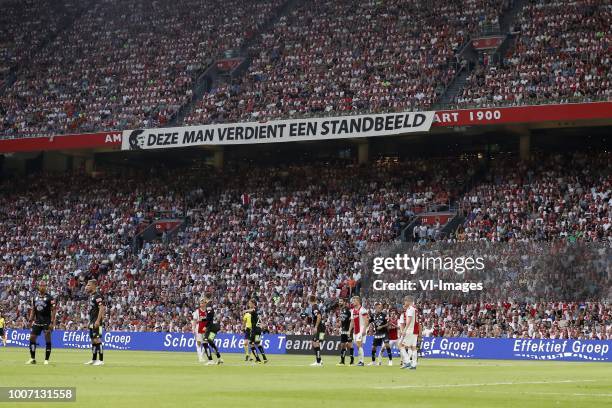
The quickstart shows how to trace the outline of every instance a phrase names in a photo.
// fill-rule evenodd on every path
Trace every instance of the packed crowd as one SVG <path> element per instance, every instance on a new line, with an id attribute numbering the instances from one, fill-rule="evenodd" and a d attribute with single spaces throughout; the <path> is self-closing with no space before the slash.
<path id="1" fill-rule="evenodd" d="M 93 178 L 78 174 L 43 176 L 3 183 L 0 199 L 0 306 L 13 327 L 26 327 L 29 296 L 36 280 L 47 278 L 60 306 L 59 328 L 82 329 L 87 319 L 87 304 L 82 285 L 90 277 L 99 278 L 102 291 L 109 300 L 106 326 L 108 330 L 190 331 L 191 313 L 202 295 L 208 293 L 215 299 L 219 319 L 224 332 L 241 332 L 241 311 L 247 299 L 257 297 L 265 328 L 273 332 L 304 333 L 309 325 L 300 317 L 309 295 L 316 295 L 328 313 L 327 330 L 337 332 L 337 316 L 332 306 L 337 298 L 366 292 L 366 255 L 383 244 L 397 240 L 400 230 L 415 214 L 437 203 L 456 201 L 466 182 L 465 170 L 477 167 L 476 159 L 420 160 L 374 163 L 364 168 L 344 163 L 295 165 L 281 167 L 230 165 L 222 171 L 189 172 L 166 169 L 126 175 L 105 174 Z M 609 334 L 611 323 L 609 305 L 580 307 L 570 303 L 568 313 L 550 321 L 540 297 L 550 292 L 513 292 L 508 288 L 527 287 L 541 276 L 544 288 L 560 278 L 528 273 L 523 258 L 506 251 L 493 264 L 505 266 L 492 278 L 500 292 L 495 292 L 495 301 L 513 296 L 509 310 L 480 305 L 482 299 L 468 303 L 449 302 L 442 305 L 443 313 L 426 314 L 425 327 L 443 335 L 488 335 L 502 331 L 500 335 L 539 336 L 544 327 L 555 327 L 557 320 L 561 334 L 548 330 L 548 335 L 582 336 L 586 330 Z M 602 200 L 599 216 L 609 211 L 610 179 L 595 176 L 611 175 L 602 155 L 583 164 L 579 155 L 566 162 L 581 170 L 575 181 L 558 180 L 559 186 L 580 181 L 583 191 L 566 198 L 573 207 L 596 189 Z M 134 246 L 134 236 L 141 222 L 159 212 L 186 218 L 186 223 L 174 238 Z M 556 269 L 538 268 L 549 273 L 567 270 L 566 286 L 583 287 L 582 276 L 565 263 Z M 546 164 L 532 167 L 533 181 L 556 176 Z M 598 276 L 599 288 L 609 287 L 609 275 Z M 591 230 L 600 220 L 587 216 L 585 230 Z M 467 307 L 466 322 L 459 325 L 456 314 Z M 575 234 L 577 241 L 588 241 L 592 236 Z M 529 196 L 535 212 L 538 194 Z M 555 241 L 556 233 L 543 236 L 542 240 Z M 597 292 L 598 299 L 609 299 L 610 294 Z M 581 223 L 570 223 L 567 230 L 574 228 L 582 228 Z M 606 231 L 600 241 L 609 240 L 608 224 Z M 452 244 L 458 239 L 451 235 L 445 242 Z M 525 239 L 536 242 L 533 234 L 525 234 Z M 609 259 L 599 266 L 609 268 Z M 596 273 L 589 267 L 583 274 Z M 586 293 L 580 300 L 591 300 Z"/>
<path id="2" fill-rule="evenodd" d="M 272 30 L 262 35 L 256 54 L 246 75 L 230 83 L 223 83 L 205 95 L 186 119 L 185 124 L 199 124 L 285 118 L 297 116 L 395 111 L 426 108 L 431 106 L 455 75 L 456 53 L 472 34 L 479 32 L 484 24 L 498 16 L 506 2 L 497 0 L 442 1 L 430 2 L 390 0 L 382 2 L 374 0 L 358 1 L 315 0 L 306 2 L 276 23 Z"/>
<path id="3" fill-rule="evenodd" d="M 7 0 L 2 3 L 2 13 L 0 13 L 0 86 L 10 71 L 31 58 L 36 50 L 60 29 L 60 24 L 69 14 L 80 8 L 79 2 L 73 3 L 68 0 L 59 2 L 48 0 Z"/>
<path id="4" fill-rule="evenodd" d="M 456 100 L 458 106 L 487 106 L 556 103 L 596 100 L 609 100 L 612 96 L 612 74 L 609 68 L 612 62 L 610 55 L 612 18 L 612 5 L 610 1 L 588 0 L 563 0 L 547 1 L 531 0 L 523 7 L 518 23 L 520 30 L 514 44 L 500 64 L 479 67 L 471 73 L 463 90 Z"/>
<path id="5" fill-rule="evenodd" d="M 356 0 L 299 2 L 287 15 L 282 14 L 269 29 L 264 25 L 280 12 L 285 0 L 230 0 L 226 2 L 193 0 L 145 2 L 141 0 L 61 3 L 43 1 L 5 2 L 0 20 L 0 75 L 18 65 L 17 79 L 0 97 L 0 137 L 9 138 L 163 126 L 176 117 L 179 110 L 193 102 L 196 79 L 216 58 L 231 50 L 241 49 L 252 38 L 248 72 L 238 78 L 219 82 L 199 100 L 183 120 L 184 124 L 203 124 L 236 121 L 253 121 L 300 116 L 380 112 L 430 108 L 457 74 L 458 51 L 470 37 L 499 25 L 500 15 L 514 2 L 510 0 L 442 0 L 437 2 Z M 612 7 L 608 1 L 580 0 L 557 0 L 549 2 L 530 0 L 519 16 L 520 34 L 502 64 L 476 68 L 471 74 L 465 87 L 455 102 L 460 106 L 541 103 L 610 99 L 609 41 Z"/>
<path id="6" fill-rule="evenodd" d="M 68 27 L 34 57 L 35 62 L 21 68 L 15 83 L 0 96 L 0 134 L 4 137 L 18 137 L 132 128 L 162 126 L 185 104 L 191 100 L 194 81 L 201 72 L 225 51 L 238 48 L 266 22 L 273 11 L 282 5 L 282 0 L 265 0 L 254 2 L 242 0 L 215 1 L 183 0 L 179 2 L 161 0 L 152 2 L 140 0 L 104 0 L 92 4 L 72 26 Z"/>
<path id="7" fill-rule="evenodd" d="M 572 157 L 552 156 L 529 165 L 517 162 L 515 157 L 502 158 L 493 162 L 488 178 L 463 197 L 460 204 L 466 215 L 466 222 L 456 233 L 456 239 L 460 241 L 486 240 L 497 241 L 517 241 L 525 240 L 550 241 L 562 239 L 572 241 L 612 242 L 612 179 L 610 154 L 603 152 L 598 154 L 576 154 Z"/>
<path id="8" fill-rule="evenodd" d="M 425 303 L 419 306 L 423 320 L 423 336 L 458 337 L 532 338 L 612 340 L 612 308 L 609 303 L 593 302 L 542 302 L 526 303 L 505 301 L 462 304 Z"/>
<path id="9" fill-rule="evenodd" d="M 9 2 L 2 17 L 11 23 L 3 26 L 7 40 L 0 57 L 12 64 L 23 60 L 22 55 L 32 56 L 33 62 L 20 67 L 17 80 L 0 98 L 0 136 L 9 138 L 130 128 L 164 126 L 193 96 L 194 79 L 215 59 L 227 51 L 238 49 L 260 29 L 284 4 L 283 0 L 208 2 L 182 0 L 179 5 L 167 0 L 153 2 L 106 0 L 79 4 L 86 11 L 74 14 L 58 29 L 53 13 L 37 18 L 43 9 L 40 2 Z M 208 93 L 185 120 L 187 124 L 283 117 L 330 112 L 387 111 L 430 106 L 455 74 L 456 52 L 470 36 L 496 20 L 507 0 L 467 0 L 460 2 L 445 0 L 432 4 L 415 1 L 317 1 L 303 3 L 255 40 L 253 62 L 246 76 L 237 82 L 221 86 Z M 59 35 L 35 55 L 31 54 L 42 39 L 59 30 Z M 68 4 L 63 7 L 55 4 L 48 9 L 75 10 L 76 6 Z"/>
<path id="10" fill-rule="evenodd" d="M 19 324 L 23 324 L 28 307 L 27 298 L 33 279 L 46 275 L 62 299 L 62 327 L 79 328 L 86 310 L 79 298 L 80 281 L 93 274 L 104 276 L 103 291 L 112 294 L 113 306 L 109 312 L 109 327 L 139 330 L 181 330 L 187 323 L 195 297 L 214 287 L 222 305 L 223 326 L 238 330 L 239 311 L 229 305 L 240 306 L 248 294 L 257 292 L 266 310 L 271 328 L 281 330 L 288 319 L 294 319 L 304 296 L 314 291 L 328 297 L 329 285 L 348 279 L 359 273 L 359 255 L 369 242 L 390 240 L 398 236 L 402 222 L 431 205 L 448 201 L 464 180 L 461 170 L 473 166 L 475 162 L 450 160 L 431 163 L 424 160 L 405 162 L 384 162 L 362 169 L 342 164 L 293 166 L 285 168 L 251 168 L 240 166 L 220 172 L 209 171 L 189 177 L 170 171 L 125 177 L 125 183 L 117 184 L 115 175 L 93 180 L 83 176 L 48 177 L 4 187 L 8 193 L 0 197 L 0 244 L 4 274 L 0 301 Z M 147 242 L 135 256 L 132 251 L 133 237 L 140 223 L 157 211 L 188 217 L 189 223 L 176 239 L 169 242 Z"/>

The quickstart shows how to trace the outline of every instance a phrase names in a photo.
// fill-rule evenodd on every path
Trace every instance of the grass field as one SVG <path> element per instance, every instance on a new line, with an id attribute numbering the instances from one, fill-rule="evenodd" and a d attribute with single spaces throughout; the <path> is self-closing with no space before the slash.
<path id="1" fill-rule="evenodd" d="M 85 350 L 53 350 L 51 365 L 26 366 L 27 349 L 0 348 L 0 386 L 72 386 L 77 388 L 77 401 L 70 403 L 0 403 L 0 408 L 7 406 L 28 407 L 138 407 L 215 407 L 219 408 L 240 407 L 280 407 L 289 408 L 312 407 L 471 407 L 612 407 L 612 363 L 529 362 L 478 360 L 447 360 L 421 359 L 418 370 L 400 370 L 398 366 L 366 367 L 336 367 L 337 357 L 324 357 L 325 367 L 309 367 L 313 359 L 307 356 L 270 356 L 270 364 L 263 366 L 246 365 L 241 355 L 224 355 L 226 364 L 222 366 L 204 366 L 195 361 L 195 353 L 170 353 L 105 351 L 106 365 L 101 367 L 83 366 L 83 362 L 91 357 Z"/>

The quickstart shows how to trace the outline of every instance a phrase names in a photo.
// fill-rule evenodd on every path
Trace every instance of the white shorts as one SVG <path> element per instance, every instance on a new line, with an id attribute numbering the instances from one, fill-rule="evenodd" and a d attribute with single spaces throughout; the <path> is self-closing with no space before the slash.
<path id="1" fill-rule="evenodd" d="M 360 333 L 353 333 L 353 342 L 362 342 L 363 340 L 363 335 L 360 331 Z"/>
<path id="2" fill-rule="evenodd" d="M 196 342 L 204 343 L 204 341 L 205 333 L 197 333 L 195 336 Z"/>
<path id="3" fill-rule="evenodd" d="M 406 334 L 402 340 L 402 345 L 408 347 L 416 347 L 417 343 L 418 335 L 414 334 Z"/>

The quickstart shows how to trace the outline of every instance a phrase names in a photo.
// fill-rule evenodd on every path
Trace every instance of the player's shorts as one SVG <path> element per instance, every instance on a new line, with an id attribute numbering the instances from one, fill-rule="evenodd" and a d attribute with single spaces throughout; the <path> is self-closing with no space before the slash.
<path id="1" fill-rule="evenodd" d="M 90 325 L 89 328 L 89 333 L 90 339 L 97 339 L 102 337 L 103 328 L 101 325 L 96 329 L 94 329 L 93 325 Z"/>
<path id="2" fill-rule="evenodd" d="M 195 336 L 196 342 L 203 343 L 205 338 L 205 333 L 199 333 L 199 332 L 195 334 Z"/>
<path id="3" fill-rule="evenodd" d="M 383 345 L 383 343 L 387 343 L 389 341 L 387 336 L 386 335 L 380 336 L 381 335 L 376 335 L 374 336 L 373 345 L 375 347 L 379 347 Z"/>
<path id="4" fill-rule="evenodd" d="M 0 337 L 3 337 L 5 332 L 4 328 L 0 328 Z"/>
<path id="5" fill-rule="evenodd" d="M 253 343 L 257 344 L 261 342 L 261 330 L 260 328 L 256 328 L 252 330 L 251 329 L 251 334 L 249 340 L 252 344 Z"/>
<path id="6" fill-rule="evenodd" d="M 416 347 L 417 343 L 418 336 L 415 334 L 408 334 L 406 335 L 405 335 L 402 341 L 402 345 L 409 347 Z"/>
<path id="7" fill-rule="evenodd" d="M 360 342 L 364 340 L 363 337 L 364 337 L 362 333 L 353 333 L 353 341 L 356 342 Z"/>
<path id="8" fill-rule="evenodd" d="M 312 341 L 323 341 L 325 337 L 325 332 L 323 331 L 317 331 L 314 335 L 312 339 Z"/>
<path id="9" fill-rule="evenodd" d="M 341 334 L 341 343 L 348 343 L 352 342 L 352 336 L 351 332 L 348 331 L 346 332 L 343 331 Z"/>
<path id="10" fill-rule="evenodd" d="M 250 341 L 251 337 L 251 331 L 253 330 L 249 329 L 245 329 L 244 334 L 244 336 L 245 340 Z"/>
<path id="11" fill-rule="evenodd" d="M 218 331 L 218 326 L 214 324 L 211 324 L 206 327 L 205 339 L 210 340 L 210 341 L 214 340 Z"/>
<path id="12" fill-rule="evenodd" d="M 31 335 L 39 336 L 43 331 L 48 331 L 49 329 L 49 324 L 42 324 L 34 323 L 32 327 Z"/>

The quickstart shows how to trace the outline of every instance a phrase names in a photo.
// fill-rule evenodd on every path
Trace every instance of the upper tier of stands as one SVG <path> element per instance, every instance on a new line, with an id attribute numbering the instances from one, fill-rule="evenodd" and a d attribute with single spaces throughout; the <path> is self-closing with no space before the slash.
<path id="1" fill-rule="evenodd" d="M 462 92 L 457 98 L 456 103 L 459 107 L 470 106 L 495 106 L 528 104 L 563 103 L 594 100 L 610 100 L 612 96 L 612 62 L 610 49 L 612 45 L 612 2 L 603 0 L 566 0 L 542 1 L 530 0 L 523 9 L 517 23 L 519 31 L 514 43 L 501 63 L 480 67 L 471 74 Z"/>
<path id="2" fill-rule="evenodd" d="M 188 111 L 183 124 L 199 124 L 302 116 L 431 108 L 456 75 L 461 60 L 457 52 L 473 37 L 499 23 L 516 2 L 509 0 L 440 0 L 433 2 L 410 0 L 339 0 L 291 1 L 288 13 L 284 13 L 285 0 L 173 1 L 111 0 L 52 4 L 43 1 L 5 2 L 1 19 L 0 69 L 11 71 L 15 76 L 0 93 L 0 137 L 7 138 L 163 126 L 175 118 L 181 107 Z M 610 28 L 612 21 L 612 7 L 609 1 L 581 0 L 529 0 L 514 23 L 520 32 L 502 62 L 475 69 L 456 101 L 459 106 L 564 102 L 580 100 L 610 99 Z M 238 49 L 250 64 L 245 73 L 232 80 L 215 82 L 211 90 L 194 102 L 194 90 L 200 74 L 217 58 Z"/>
<path id="3" fill-rule="evenodd" d="M 219 85 L 204 97 L 185 120 L 186 124 L 258 120 L 296 116 L 426 109 L 430 107 L 456 74 L 457 52 L 470 36 L 476 33 L 491 19 L 496 19 L 504 2 L 496 0 L 486 1 L 456 1 L 446 0 L 431 2 L 397 0 L 379 1 L 375 0 L 359 1 L 315 0 L 303 3 L 287 16 L 282 17 L 269 32 L 263 34 L 257 47 L 257 52 L 246 74 L 233 82 Z"/>
<path id="4" fill-rule="evenodd" d="M 281 0 L 229 0 L 219 1 L 181 0 L 177 6 L 177 1 L 103 0 L 94 2 L 70 27 L 66 27 L 53 41 L 32 57 L 31 63 L 21 68 L 16 81 L 0 97 L 0 134 L 6 137 L 19 137 L 88 132 L 99 130 L 163 126 L 180 107 L 191 100 L 194 80 L 213 60 L 227 50 L 238 48 L 258 29 L 281 4 Z"/>

